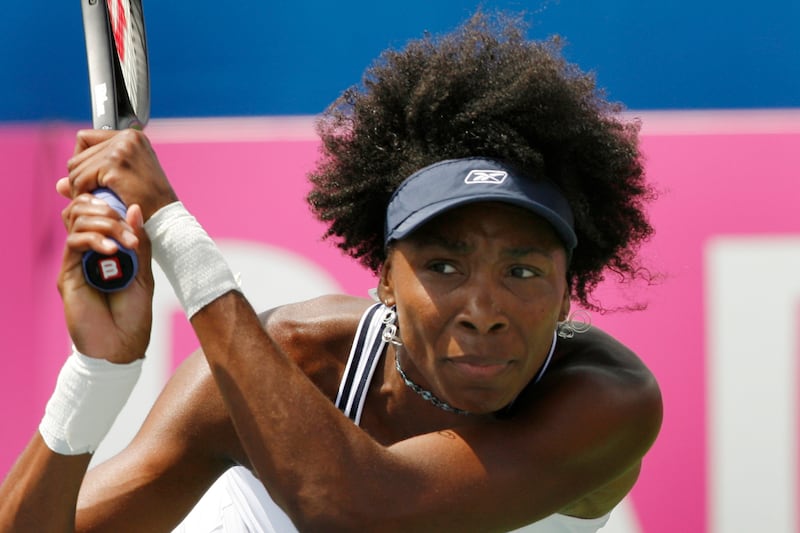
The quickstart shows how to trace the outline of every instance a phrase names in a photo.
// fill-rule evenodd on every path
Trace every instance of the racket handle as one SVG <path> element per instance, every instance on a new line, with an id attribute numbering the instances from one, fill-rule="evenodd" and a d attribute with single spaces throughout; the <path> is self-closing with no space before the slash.
<path id="1" fill-rule="evenodd" d="M 87 282 L 95 288 L 103 292 L 115 292 L 125 289 L 135 277 L 138 271 L 138 262 L 136 254 L 131 250 L 118 244 L 118 251 L 112 255 L 104 255 L 91 250 L 85 253 L 82 260 L 84 275 Z M 98 188 L 91 193 L 95 196 L 107 202 L 110 206 L 124 217 L 126 213 L 126 207 L 123 203 L 109 188 Z"/>

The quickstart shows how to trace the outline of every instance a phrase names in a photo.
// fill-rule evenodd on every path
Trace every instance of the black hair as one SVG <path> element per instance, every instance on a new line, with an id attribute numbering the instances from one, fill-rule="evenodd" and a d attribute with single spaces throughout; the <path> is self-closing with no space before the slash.
<path id="1" fill-rule="evenodd" d="M 593 76 L 565 60 L 558 36 L 536 42 L 525 37 L 527 26 L 522 16 L 490 15 L 479 12 L 456 30 L 439 38 L 429 35 L 409 43 L 402 51 L 388 50 L 366 71 L 362 85 L 347 89 L 325 112 L 316 125 L 322 140 L 322 158 L 309 176 L 313 187 L 307 198 L 315 215 L 329 225 L 325 236 L 334 239 L 339 247 L 377 273 L 386 257 L 383 236 L 386 205 L 394 189 L 414 171 L 440 160 L 480 155 L 508 161 L 532 176 L 546 176 L 560 187 L 573 209 L 578 240 L 567 275 L 573 298 L 589 309 L 602 309 L 590 299 L 591 292 L 610 270 L 625 279 L 648 275 L 636 259 L 640 245 L 654 233 L 644 208 L 656 194 L 646 180 L 638 140 L 639 124 L 623 118 L 623 105 L 609 101 L 597 87 Z"/>

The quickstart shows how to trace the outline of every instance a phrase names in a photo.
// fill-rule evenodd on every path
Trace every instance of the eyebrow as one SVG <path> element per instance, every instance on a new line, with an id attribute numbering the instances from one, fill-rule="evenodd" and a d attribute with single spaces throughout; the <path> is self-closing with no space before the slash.
<path id="1" fill-rule="evenodd" d="M 504 254 L 516 258 L 524 257 L 530 255 L 537 255 L 552 259 L 553 250 L 537 246 L 527 246 L 525 247 L 516 247 L 504 251 Z"/>
<path id="2" fill-rule="evenodd" d="M 414 239 L 418 246 L 425 247 L 439 247 L 455 253 L 467 253 L 472 249 L 464 240 L 456 240 L 450 239 L 440 234 L 427 232 L 423 234 L 416 235 Z"/>

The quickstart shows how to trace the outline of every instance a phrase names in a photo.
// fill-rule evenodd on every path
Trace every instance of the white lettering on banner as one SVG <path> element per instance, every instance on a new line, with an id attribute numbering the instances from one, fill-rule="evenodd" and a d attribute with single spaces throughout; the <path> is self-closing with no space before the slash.
<path id="1" fill-rule="evenodd" d="M 709 519 L 709 533 L 795 532 L 798 524 L 797 447 L 797 358 L 798 352 L 797 312 L 800 299 L 800 238 L 760 237 L 722 237 L 711 241 L 705 251 L 708 407 Z"/>
<path id="2" fill-rule="evenodd" d="M 220 240 L 216 241 L 234 273 L 241 274 L 242 289 L 255 310 L 261 311 L 283 304 L 307 299 L 324 294 L 340 292 L 338 284 L 329 274 L 307 259 L 282 249 L 251 241 Z M 114 455 L 128 444 L 138 430 L 169 377 L 172 358 L 172 334 L 171 327 L 173 313 L 180 310 L 180 305 L 162 271 L 155 264 L 153 269 L 156 285 L 153 307 L 153 325 L 150 344 L 139 381 L 108 435 L 101 444 L 92 459 L 93 466 Z M 177 354 L 182 357 L 189 354 Z"/>

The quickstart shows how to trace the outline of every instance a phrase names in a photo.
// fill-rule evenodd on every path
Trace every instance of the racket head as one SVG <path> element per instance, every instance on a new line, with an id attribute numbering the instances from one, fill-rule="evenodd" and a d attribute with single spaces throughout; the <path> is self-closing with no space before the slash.
<path id="1" fill-rule="evenodd" d="M 124 129 L 130 127 L 144 127 L 150 116 L 150 95 L 149 66 L 144 18 L 141 0 L 82 0 L 82 6 L 92 106 L 92 122 L 95 129 Z"/>

